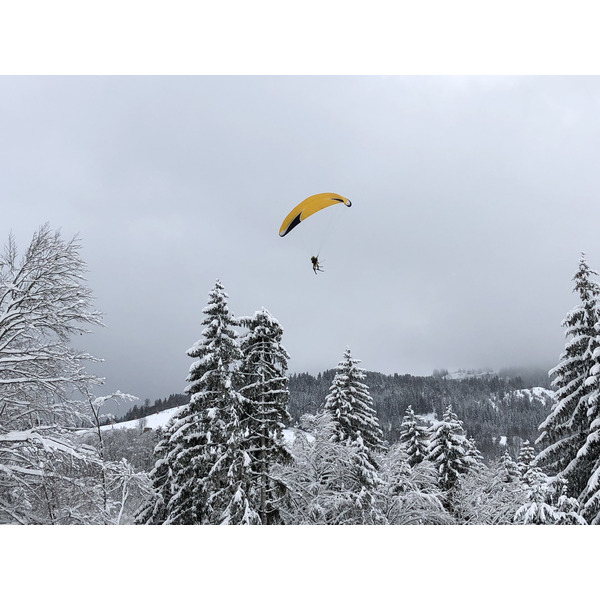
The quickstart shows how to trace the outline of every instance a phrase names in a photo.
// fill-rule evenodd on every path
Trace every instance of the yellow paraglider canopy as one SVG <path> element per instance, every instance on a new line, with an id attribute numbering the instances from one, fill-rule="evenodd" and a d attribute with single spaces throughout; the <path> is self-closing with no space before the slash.
<path id="1" fill-rule="evenodd" d="M 321 193 L 309 197 L 296 206 L 287 216 L 280 227 L 279 234 L 282 237 L 286 235 L 302 221 L 315 213 L 323 209 L 336 204 L 342 203 L 349 207 L 352 205 L 350 200 L 337 194 L 329 193 Z"/>

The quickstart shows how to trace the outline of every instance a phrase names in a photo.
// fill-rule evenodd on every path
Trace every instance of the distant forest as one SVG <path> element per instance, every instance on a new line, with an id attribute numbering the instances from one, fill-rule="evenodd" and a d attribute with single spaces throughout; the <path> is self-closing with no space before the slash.
<path id="1" fill-rule="evenodd" d="M 401 424 L 407 408 L 411 406 L 416 414 L 424 415 L 434 413 L 439 420 L 446 407 L 451 404 L 459 419 L 463 421 L 468 436 L 474 438 L 479 449 L 487 459 L 499 457 L 506 447 L 499 444 L 501 435 L 506 437 L 509 451 L 514 456 L 518 455 L 522 442 L 528 440 L 533 444 L 538 435 L 537 428 L 550 411 L 551 403 L 543 396 L 522 395 L 516 391 L 536 387 L 550 388 L 546 371 L 502 371 L 498 374 L 468 375 L 460 379 L 449 379 L 444 371 L 431 376 L 389 375 L 373 372 L 366 372 L 365 382 L 368 386 L 386 440 L 392 443 L 398 441 Z M 331 370 L 315 376 L 304 373 L 290 376 L 290 413 L 293 419 L 298 419 L 303 413 L 312 413 L 321 408 L 335 372 Z"/>
<path id="2" fill-rule="evenodd" d="M 114 419 L 115 422 L 123 422 L 142 418 L 152 414 L 155 414 L 161 411 L 183 405 L 189 403 L 189 396 L 186 394 L 182 394 L 172 394 L 163 400 L 159 398 L 159 399 L 152 403 L 149 399 L 146 399 L 143 405 L 135 405 L 130 409 L 121 417 Z"/>
<path id="3" fill-rule="evenodd" d="M 451 404 L 459 419 L 463 421 L 468 436 L 473 438 L 487 461 L 499 457 L 507 447 L 511 455 L 517 456 L 524 441 L 528 440 L 533 444 L 538 435 L 538 426 L 550 412 L 551 402 L 548 395 L 523 394 L 518 391 L 538 387 L 549 389 L 550 383 L 546 370 L 530 370 L 512 369 L 493 374 L 462 373 L 460 378 L 451 378 L 446 371 L 436 371 L 432 376 L 390 375 L 367 371 L 364 381 L 368 387 L 386 440 L 391 443 L 398 441 L 402 421 L 407 408 L 411 406 L 416 414 L 425 415 L 434 413 L 439 420 L 446 407 Z M 301 416 L 307 413 L 313 414 L 322 408 L 335 374 L 333 368 L 315 376 L 307 373 L 289 375 L 290 411 L 293 425 L 297 425 Z M 119 421 L 139 419 L 157 412 L 185 404 L 190 400 L 186 394 L 172 394 L 167 398 L 132 407 Z M 500 444 L 502 436 L 506 438 L 506 445 Z"/>

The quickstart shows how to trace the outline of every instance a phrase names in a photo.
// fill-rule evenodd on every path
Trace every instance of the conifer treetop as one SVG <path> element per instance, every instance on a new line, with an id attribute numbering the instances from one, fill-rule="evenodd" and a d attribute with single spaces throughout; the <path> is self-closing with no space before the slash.
<path id="1" fill-rule="evenodd" d="M 228 306 L 228 296 L 223 287 L 222 283 L 217 279 L 213 288 L 209 294 L 208 303 L 202 311 L 206 315 L 201 324 L 205 326 L 200 339 L 187 351 L 187 355 L 198 359 L 191 365 L 186 380 L 189 384 L 184 391 L 193 395 L 200 390 L 215 389 L 233 389 L 233 383 L 232 378 L 242 356 L 239 344 L 238 335 L 235 329 L 239 324 L 239 320 L 234 317 Z M 216 378 L 221 382 L 209 382 L 210 378 Z"/>
<path id="2" fill-rule="evenodd" d="M 350 442 L 357 439 L 358 434 L 360 434 L 366 447 L 371 451 L 383 449 L 383 435 L 367 385 L 362 381 L 365 377 L 365 370 L 357 366 L 360 360 L 352 358 L 350 347 L 346 347 L 342 360 L 338 364 L 329 394 L 325 400 L 325 410 L 331 414 L 336 427 L 336 440 Z"/>

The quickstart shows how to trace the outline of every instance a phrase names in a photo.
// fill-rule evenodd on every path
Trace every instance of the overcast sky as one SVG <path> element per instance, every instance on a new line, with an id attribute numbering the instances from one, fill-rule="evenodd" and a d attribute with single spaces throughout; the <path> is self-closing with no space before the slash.
<path id="1" fill-rule="evenodd" d="M 593 268 L 600 269 L 600 79 L 596 77 L 233 77 L 89 77 L 0 77 L 0 242 L 13 231 L 22 250 L 38 227 L 47 221 L 68 238 L 80 234 L 89 282 L 107 326 L 77 343 L 106 362 L 92 369 L 107 379 L 104 394 L 117 389 L 151 400 L 182 391 L 191 360 L 184 354 L 202 335 L 202 309 L 217 278 L 221 279 L 236 317 L 266 307 L 284 327 L 284 345 L 291 356 L 290 372 L 316 372 L 335 367 L 348 344 L 365 369 L 389 373 L 430 374 L 433 369 L 497 368 L 521 365 L 554 366 L 565 344 L 561 320 L 577 302 L 572 281 L 582 250 Z M 352 207 L 333 207 L 304 222 L 285 238 L 278 238 L 279 225 L 291 208 L 309 195 L 331 191 L 352 199 Z M 326 272 L 314 276 L 309 257 L 319 251 Z"/>

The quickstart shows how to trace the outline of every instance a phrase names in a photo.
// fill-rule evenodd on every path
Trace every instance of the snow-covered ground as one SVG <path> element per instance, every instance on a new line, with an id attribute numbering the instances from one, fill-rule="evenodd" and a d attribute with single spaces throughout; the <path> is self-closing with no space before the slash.
<path id="1" fill-rule="evenodd" d="M 547 406 L 553 402 L 554 398 L 554 392 L 545 388 L 537 386 L 530 389 L 524 389 L 515 391 L 514 394 L 519 397 L 527 398 L 532 402 L 537 401 Z"/>
<path id="2" fill-rule="evenodd" d="M 142 426 L 145 428 L 155 429 L 159 427 L 164 427 L 168 421 L 181 407 L 166 409 L 157 413 L 138 419 L 101 426 L 102 431 L 114 429 L 134 429 Z M 288 444 L 292 444 L 296 436 L 301 431 L 296 429 L 290 428 L 283 431 L 284 438 Z M 306 437 L 311 441 L 314 440 L 312 435 L 305 433 Z"/>
<path id="3" fill-rule="evenodd" d="M 106 425 L 101 427 L 102 430 L 119 429 L 130 429 L 137 428 L 143 425 L 146 428 L 155 429 L 159 427 L 163 427 L 167 422 L 181 407 L 176 407 L 174 408 L 166 409 L 157 413 L 139 419 Z"/>

